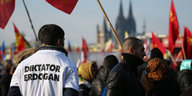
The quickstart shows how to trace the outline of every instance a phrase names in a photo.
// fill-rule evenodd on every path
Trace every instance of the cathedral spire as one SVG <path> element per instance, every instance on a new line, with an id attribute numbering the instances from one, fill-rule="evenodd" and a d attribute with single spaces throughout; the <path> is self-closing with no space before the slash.
<path id="1" fill-rule="evenodd" d="M 130 7 L 129 5 L 130 9 L 129 7 L 129 12 L 128 16 L 131 17 L 133 17 L 132 10 L 132 1 L 130 0 Z"/>
<path id="2" fill-rule="evenodd" d="M 120 2 L 120 8 L 119 13 L 119 17 L 123 16 L 123 11 L 122 0 Z"/>
<path id="3" fill-rule="evenodd" d="M 127 21 L 126 20 L 127 26 L 126 30 L 128 31 L 130 37 L 131 36 L 136 36 L 136 24 L 135 20 L 133 16 L 132 5 L 132 1 L 130 0 L 130 4 L 129 9 Z"/>

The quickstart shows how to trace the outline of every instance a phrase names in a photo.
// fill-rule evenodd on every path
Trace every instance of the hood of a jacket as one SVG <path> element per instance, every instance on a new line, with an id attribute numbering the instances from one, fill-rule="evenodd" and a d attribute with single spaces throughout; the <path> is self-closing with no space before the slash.
<path id="1" fill-rule="evenodd" d="M 133 55 L 126 53 L 122 53 L 123 59 L 123 64 L 125 64 L 125 66 L 129 67 L 134 74 L 137 74 L 137 67 L 145 62 L 141 59 Z"/>

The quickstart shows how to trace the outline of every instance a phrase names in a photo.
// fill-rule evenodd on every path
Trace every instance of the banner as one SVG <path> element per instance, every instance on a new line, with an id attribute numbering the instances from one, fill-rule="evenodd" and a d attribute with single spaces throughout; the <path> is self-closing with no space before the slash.
<path id="1" fill-rule="evenodd" d="M 184 27 L 184 31 L 183 44 L 185 52 L 186 58 L 187 59 L 192 59 L 192 34 L 188 28 Z"/>
<path id="2" fill-rule="evenodd" d="M 47 2 L 56 8 L 68 14 L 72 14 L 71 13 L 76 5 L 78 1 L 79 0 L 46 0 Z"/>
<path id="3" fill-rule="evenodd" d="M 168 42 L 168 51 L 169 49 L 172 54 L 174 50 L 175 41 L 176 41 L 178 37 L 180 32 L 179 31 L 179 26 L 176 13 L 175 6 L 174 8 L 173 0 L 171 0 L 171 6 L 169 16 L 169 27 Z"/>
<path id="4" fill-rule="evenodd" d="M 87 43 L 86 42 L 84 38 L 82 36 L 82 51 L 81 58 L 81 62 L 84 63 L 87 61 L 88 49 Z"/>
<path id="5" fill-rule="evenodd" d="M 10 18 L 15 8 L 15 0 L 0 0 L 0 28 L 4 29 Z"/>
<path id="6" fill-rule="evenodd" d="M 155 35 L 152 31 L 151 45 L 152 43 L 151 49 L 155 48 L 159 48 L 159 49 L 163 54 L 163 56 L 166 52 L 166 48 L 165 47 Z"/>
<path id="7" fill-rule="evenodd" d="M 15 25 L 16 24 L 12 24 L 14 25 L 15 34 L 16 42 L 16 48 L 15 52 L 17 53 L 17 52 L 27 49 L 25 48 L 30 48 L 31 46 L 30 45 L 19 31 Z"/>

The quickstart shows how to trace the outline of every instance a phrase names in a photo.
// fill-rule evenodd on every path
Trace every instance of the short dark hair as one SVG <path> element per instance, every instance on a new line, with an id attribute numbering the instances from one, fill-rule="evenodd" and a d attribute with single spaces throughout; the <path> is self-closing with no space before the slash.
<path id="1" fill-rule="evenodd" d="M 137 49 L 139 45 L 139 43 L 142 43 L 142 41 L 134 37 L 129 37 L 125 39 L 123 43 L 123 49 L 122 47 L 123 51 L 124 52 L 126 52 L 131 46 L 133 49 Z"/>
<path id="2" fill-rule="evenodd" d="M 57 40 L 64 38 L 64 34 L 65 36 L 63 29 L 57 25 L 53 24 L 47 24 L 43 26 L 42 26 L 39 31 L 38 36 L 39 39 L 42 44 L 51 45 L 56 45 Z"/>
<path id="3" fill-rule="evenodd" d="M 161 51 L 160 52 L 159 48 L 153 48 L 151 51 L 151 58 L 159 58 L 163 59 L 163 55 Z"/>
<path id="4" fill-rule="evenodd" d="M 103 63 L 104 67 L 107 67 L 109 71 L 110 70 L 111 71 L 113 67 L 119 63 L 119 62 L 116 56 L 112 55 L 109 55 L 105 57 L 104 60 L 104 65 Z"/>

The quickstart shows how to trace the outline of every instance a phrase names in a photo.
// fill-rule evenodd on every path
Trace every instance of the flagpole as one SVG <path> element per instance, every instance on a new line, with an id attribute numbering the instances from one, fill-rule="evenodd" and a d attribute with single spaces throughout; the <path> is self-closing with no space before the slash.
<path id="1" fill-rule="evenodd" d="M 121 42 L 120 42 L 118 37 L 109 19 L 108 18 L 108 17 L 101 4 L 99 0 L 97 0 L 98 3 L 106 19 L 107 20 L 112 31 L 120 47 L 122 48 L 122 46 Z"/>
<path id="2" fill-rule="evenodd" d="M 26 5 L 24 0 L 23 1 L 23 3 L 28 16 L 31 26 L 32 29 L 34 33 L 36 40 L 37 41 L 38 41 L 36 33 L 34 29 L 30 15 Z"/>
<path id="3" fill-rule="evenodd" d="M 170 55 L 171 59 L 175 65 L 176 67 L 177 65 L 177 64 L 169 50 L 167 50 L 167 53 Z"/>
<path id="4" fill-rule="evenodd" d="M 186 56 L 184 46 L 182 41 L 181 45 L 182 44 L 181 46 L 182 48 L 184 59 L 186 59 Z"/>

